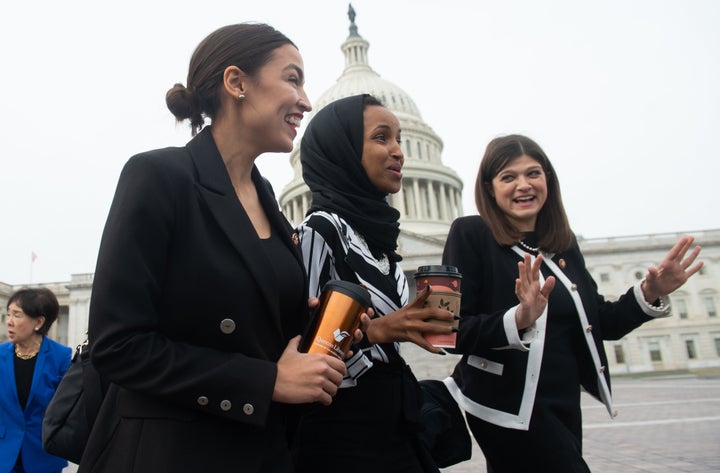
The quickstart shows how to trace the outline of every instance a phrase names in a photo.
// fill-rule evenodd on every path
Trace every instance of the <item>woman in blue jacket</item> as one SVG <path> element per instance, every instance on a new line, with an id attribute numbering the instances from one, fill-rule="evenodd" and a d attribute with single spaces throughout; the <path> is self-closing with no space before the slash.
<path id="1" fill-rule="evenodd" d="M 47 406 L 71 361 L 71 349 L 48 338 L 47 333 L 58 316 L 59 304 L 53 292 L 45 288 L 26 288 L 16 292 L 8 299 L 6 321 L 9 341 L 0 345 L 0 445 L 0 471 L 14 473 L 48 473 L 59 472 L 69 464 L 65 460 L 47 453 L 42 449 L 41 434 L 42 419 Z"/>

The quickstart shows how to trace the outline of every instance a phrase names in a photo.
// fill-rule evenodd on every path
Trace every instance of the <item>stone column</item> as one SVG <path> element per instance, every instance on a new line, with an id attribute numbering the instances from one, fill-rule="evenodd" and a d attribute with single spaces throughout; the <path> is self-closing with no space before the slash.
<path id="1" fill-rule="evenodd" d="M 90 301 L 93 277 L 94 273 L 86 273 L 84 274 L 75 274 L 71 275 L 71 281 L 67 286 L 70 292 L 69 296 L 68 335 L 68 346 L 74 348 L 85 340 L 88 326 Z"/>
<path id="2" fill-rule="evenodd" d="M 435 192 L 435 187 L 432 180 L 427 180 L 427 187 L 429 206 L 429 216 L 433 221 L 437 221 L 438 217 L 438 203 Z"/>
<path id="3" fill-rule="evenodd" d="M 440 209 L 440 219 L 445 222 L 452 220 L 448 216 L 448 203 L 446 194 L 448 189 L 448 185 L 440 182 L 439 186 L 440 204 L 439 203 Z"/>
<path id="4" fill-rule="evenodd" d="M 419 185 L 418 179 L 413 179 L 413 189 L 416 218 L 421 220 L 424 216 L 422 209 L 422 198 L 420 190 Z"/>
<path id="5" fill-rule="evenodd" d="M 404 186 L 401 185 L 399 191 L 393 196 L 393 200 L 394 206 L 400 213 L 400 218 L 403 219 L 407 216 L 404 191 Z"/>
<path id="6" fill-rule="evenodd" d="M 298 218 L 299 214 L 300 216 L 299 199 L 296 197 L 292 199 L 293 208 L 292 217 L 291 221 L 293 225 L 297 225 L 300 221 Z"/>

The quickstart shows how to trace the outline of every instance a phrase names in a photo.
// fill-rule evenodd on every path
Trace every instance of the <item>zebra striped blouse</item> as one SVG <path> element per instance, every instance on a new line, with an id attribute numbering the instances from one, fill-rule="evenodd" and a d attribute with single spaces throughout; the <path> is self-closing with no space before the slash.
<path id="1" fill-rule="evenodd" d="M 395 311 L 408 303 L 409 291 L 406 277 L 400 265 L 392 262 L 390 269 L 392 276 L 382 274 L 377 262 L 362 239 L 338 214 L 318 211 L 306 217 L 297 229 L 305 267 L 308 276 L 310 296 L 319 297 L 325 283 L 330 280 L 339 279 L 358 283 L 365 286 L 370 293 L 376 318 Z M 391 355 L 386 350 L 394 350 L 398 355 L 401 347 L 397 341 L 392 344 L 371 345 L 365 341 L 359 347 L 352 348 L 356 355 L 346 361 L 348 373 L 340 387 L 351 387 L 356 385 L 358 378 L 373 366 L 373 362 L 389 363 Z"/>

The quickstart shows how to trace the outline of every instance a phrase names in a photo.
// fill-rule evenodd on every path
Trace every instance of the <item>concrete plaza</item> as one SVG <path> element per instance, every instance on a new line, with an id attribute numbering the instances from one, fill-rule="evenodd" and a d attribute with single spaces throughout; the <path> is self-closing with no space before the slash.
<path id="1" fill-rule="evenodd" d="M 593 473 L 720 473 L 720 371 L 710 373 L 684 374 L 660 376 L 636 377 L 613 376 L 613 401 L 619 416 L 611 420 L 604 405 L 587 394 L 582 394 L 583 432 L 583 447 L 585 460 Z M 450 373 L 457 359 L 454 355 L 441 356 L 426 354 L 412 347 L 404 347 L 404 353 L 418 378 L 441 378 Z M 486 471 L 483 454 L 474 442 L 472 459 L 442 470 L 449 473 L 481 473 Z"/>
<path id="2" fill-rule="evenodd" d="M 583 393 L 582 402 L 584 429 L 584 456 L 593 473 L 720 473 L 720 372 L 639 377 L 625 377 L 617 375 L 613 377 L 613 397 L 618 416 L 611 420 L 603 404 Z M 429 354 L 416 347 L 403 344 L 404 355 L 413 369 L 418 379 L 442 379 L 450 373 L 458 357 L 453 355 L 442 356 Z M 472 460 L 444 469 L 443 473 L 482 473 L 486 471 L 483 454 L 474 442 Z M 76 472 L 76 465 L 71 465 L 63 473 Z"/>

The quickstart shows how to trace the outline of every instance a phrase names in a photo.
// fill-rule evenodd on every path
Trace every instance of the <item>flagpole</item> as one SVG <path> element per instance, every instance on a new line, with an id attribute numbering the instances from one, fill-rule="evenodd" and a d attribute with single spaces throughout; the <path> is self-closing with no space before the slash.
<path id="1" fill-rule="evenodd" d="M 32 285 L 33 281 L 33 275 L 34 263 L 37 258 L 36 252 L 32 251 L 31 254 L 30 276 L 29 284 Z"/>

